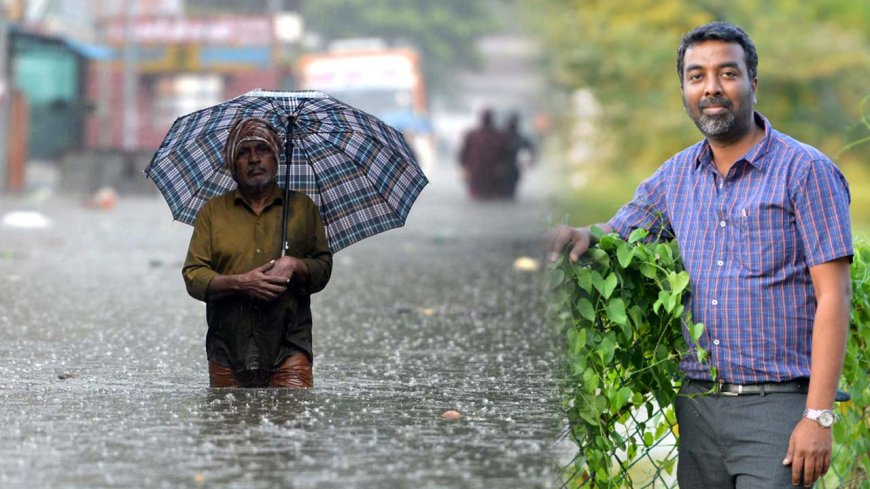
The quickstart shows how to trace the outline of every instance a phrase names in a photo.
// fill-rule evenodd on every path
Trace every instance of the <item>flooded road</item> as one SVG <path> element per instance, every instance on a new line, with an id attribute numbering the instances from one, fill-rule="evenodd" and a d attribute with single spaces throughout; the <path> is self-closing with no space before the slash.
<path id="1" fill-rule="evenodd" d="M 552 330 L 543 320 L 538 274 L 514 266 L 518 256 L 539 257 L 538 238 L 545 225 L 544 195 L 525 190 L 517 203 L 469 204 L 453 173 L 447 172 L 425 189 L 404 227 L 369 239 L 336 254 L 333 277 L 325 291 L 313 296 L 315 388 L 309 391 L 209 389 L 204 347 L 205 306 L 186 295 L 180 270 L 192 228 L 172 221 L 161 197 L 122 197 L 113 210 L 87 209 L 74 199 L 0 196 L 0 214 L 34 210 L 49 220 L 47 228 L 0 227 L 0 488 L 200 487 L 255 488 L 530 488 L 558 486 L 553 448 L 559 427 Z M 440 415 L 451 408 L 463 413 L 461 420 L 443 420 Z"/>

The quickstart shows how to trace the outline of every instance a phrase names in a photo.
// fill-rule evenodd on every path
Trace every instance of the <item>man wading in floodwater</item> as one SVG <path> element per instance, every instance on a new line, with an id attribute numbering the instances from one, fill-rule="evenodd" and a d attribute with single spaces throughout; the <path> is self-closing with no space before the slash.
<path id="1" fill-rule="evenodd" d="M 237 189 L 209 200 L 198 213 L 182 273 L 190 296 L 207 303 L 207 329 L 206 346 L 211 387 L 312 387 L 312 318 L 310 308 L 310 295 L 323 289 L 330 278 L 332 267 L 332 254 L 328 247 L 319 211 L 309 197 L 297 192 L 289 192 L 289 202 L 284 203 L 284 193 L 275 182 L 278 166 L 278 152 L 282 145 L 278 135 L 271 125 L 261 119 L 249 118 L 238 121 L 232 128 L 224 151 L 224 159 L 238 185 Z M 281 218 L 283 205 L 290 206 L 287 232 L 289 247 L 285 256 L 280 257 Z"/>

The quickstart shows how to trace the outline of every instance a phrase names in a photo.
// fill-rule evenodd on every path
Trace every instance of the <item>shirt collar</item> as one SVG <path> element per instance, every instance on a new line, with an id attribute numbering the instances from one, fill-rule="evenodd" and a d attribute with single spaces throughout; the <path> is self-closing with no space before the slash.
<path id="1" fill-rule="evenodd" d="M 266 207 L 279 203 L 283 203 L 284 194 L 283 190 L 277 184 L 273 188 L 269 201 Z M 237 204 L 241 203 L 250 209 L 250 206 L 244 198 L 238 188 L 237 188 L 232 191 L 233 201 Z"/>
<path id="2" fill-rule="evenodd" d="M 755 145 L 747 151 L 741 159 L 746 161 L 755 168 L 760 170 L 764 168 L 766 161 L 764 157 L 769 150 L 772 139 L 772 134 L 773 130 L 768 119 L 763 115 L 756 111 L 754 114 L 754 120 L 765 132 L 764 137 Z M 712 157 L 712 151 L 708 141 L 705 139 L 698 144 L 698 149 L 694 161 L 694 165 L 696 169 L 703 165 L 710 168 L 714 168 Z"/>

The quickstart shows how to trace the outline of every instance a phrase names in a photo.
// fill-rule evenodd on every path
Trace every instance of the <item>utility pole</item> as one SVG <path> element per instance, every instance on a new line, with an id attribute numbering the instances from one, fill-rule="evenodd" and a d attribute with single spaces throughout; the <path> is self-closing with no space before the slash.
<path id="1" fill-rule="evenodd" d="M 138 46 L 135 39 L 134 26 L 137 11 L 138 1 L 133 1 L 126 4 L 126 11 L 123 71 L 123 90 L 122 94 L 124 106 L 123 127 L 123 146 L 125 151 L 131 153 L 138 148 L 138 106 L 137 102 L 138 90 L 138 71 L 137 67 L 138 57 Z"/>
<path id="2" fill-rule="evenodd" d="M 0 43 L 0 192 L 6 189 L 7 183 L 9 157 L 9 141 L 8 134 L 10 125 L 9 120 L 11 112 L 12 86 L 9 67 L 9 53 L 11 46 L 9 31 L 8 13 L 5 8 L 0 7 Z"/>
<path id="3" fill-rule="evenodd" d="M 108 149 L 112 142 L 112 135 L 109 104 L 112 97 L 112 89 L 109 59 L 100 59 L 98 63 L 97 85 L 98 87 L 97 116 L 98 136 L 97 147 L 102 150 Z M 107 34 L 108 10 L 106 4 L 107 0 L 99 0 L 97 11 L 94 22 L 98 42 L 105 47 L 108 43 Z"/>

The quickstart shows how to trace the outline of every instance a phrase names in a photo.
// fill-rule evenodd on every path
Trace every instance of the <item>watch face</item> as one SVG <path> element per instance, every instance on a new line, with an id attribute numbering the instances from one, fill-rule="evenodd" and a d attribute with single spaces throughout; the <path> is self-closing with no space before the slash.
<path id="1" fill-rule="evenodd" d="M 823 427 L 827 428 L 832 426 L 834 422 L 834 416 L 833 412 L 829 410 L 825 410 L 820 413 L 817 419 L 818 423 Z"/>

